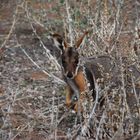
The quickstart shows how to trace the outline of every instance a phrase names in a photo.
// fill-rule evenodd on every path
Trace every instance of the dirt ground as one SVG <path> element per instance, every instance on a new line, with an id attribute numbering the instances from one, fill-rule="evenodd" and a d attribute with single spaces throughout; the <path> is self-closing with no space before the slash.
<path id="1" fill-rule="evenodd" d="M 0 140 L 62 140 L 71 139 L 82 140 L 86 139 L 107 140 L 136 140 L 140 139 L 140 54 L 140 2 L 131 0 L 127 1 L 113 0 L 112 1 L 106 0 L 102 1 L 98 0 L 88 0 L 87 2 L 83 0 L 68 1 L 60 0 L 23 0 L 0 0 Z M 60 51 L 54 46 L 52 40 L 48 37 L 53 32 L 65 35 L 65 39 L 69 42 L 71 33 L 76 38 L 86 30 L 92 30 L 85 41 L 86 47 L 80 50 L 81 56 L 85 58 L 94 56 L 98 57 L 104 55 L 110 56 L 116 61 L 121 55 L 121 58 L 126 58 L 126 61 L 121 64 L 131 68 L 132 76 L 128 78 L 124 77 L 125 86 L 115 87 L 106 98 L 106 108 L 101 109 L 97 109 L 94 115 L 92 127 L 90 129 L 91 134 L 87 136 L 81 135 L 81 130 L 86 122 L 83 118 L 66 108 L 65 103 L 65 83 L 62 77 L 60 65 Z M 69 11 L 72 19 L 73 21 L 69 20 Z M 72 33 L 69 31 L 72 25 Z M 119 68 L 121 69 L 121 65 L 117 63 Z M 123 93 L 127 93 L 125 98 Z M 70 8 L 66 7 L 69 3 Z M 121 77 L 121 74 L 116 77 Z"/>

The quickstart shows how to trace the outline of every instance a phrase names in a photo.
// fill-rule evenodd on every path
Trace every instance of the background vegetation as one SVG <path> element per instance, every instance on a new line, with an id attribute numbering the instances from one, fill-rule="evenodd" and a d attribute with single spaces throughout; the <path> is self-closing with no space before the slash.
<path id="1" fill-rule="evenodd" d="M 0 139 L 5 140 L 52 140 L 75 139 L 79 140 L 90 139 L 109 139 L 116 140 L 120 139 L 137 140 L 140 138 L 140 118 L 139 120 L 140 112 L 140 26 L 140 2 L 137 0 L 0 0 Z M 77 38 L 85 31 L 90 31 L 83 47 L 80 51 L 81 56 L 86 57 L 106 55 L 111 57 L 115 60 L 120 71 L 119 76 L 121 83 L 121 87 L 116 87 L 108 94 L 106 94 L 106 104 L 104 109 L 95 108 L 92 120 L 92 126 L 87 125 L 87 119 L 79 117 L 79 116 L 73 113 L 65 107 L 65 83 L 62 78 L 61 74 L 61 70 L 59 62 L 60 58 L 60 53 L 53 45 L 52 41 L 49 37 L 50 33 L 60 33 L 72 45 Z M 132 73 L 128 79 L 125 73 L 127 66 L 132 66 Z M 106 86 L 104 89 L 104 94 L 109 90 Z"/>

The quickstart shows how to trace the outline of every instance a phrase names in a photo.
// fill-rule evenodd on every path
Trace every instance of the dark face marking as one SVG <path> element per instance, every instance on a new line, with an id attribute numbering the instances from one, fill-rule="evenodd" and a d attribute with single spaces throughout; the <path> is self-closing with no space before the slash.
<path id="1" fill-rule="evenodd" d="M 66 47 L 62 54 L 62 64 L 64 71 L 64 75 L 68 77 L 69 78 L 73 78 L 75 76 L 77 67 L 78 67 L 79 57 L 78 50 L 77 52 L 76 48 L 72 47 L 68 47 L 67 49 Z"/>

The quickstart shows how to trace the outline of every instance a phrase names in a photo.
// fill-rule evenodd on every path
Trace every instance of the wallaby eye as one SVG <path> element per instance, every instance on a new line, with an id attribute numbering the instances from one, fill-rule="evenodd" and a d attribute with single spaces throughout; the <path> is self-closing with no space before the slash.
<path id="1" fill-rule="evenodd" d="M 75 95 L 74 100 L 74 101 L 78 101 L 78 99 Z"/>
<path id="2" fill-rule="evenodd" d="M 78 99 L 76 95 L 75 94 L 72 98 L 73 103 L 74 102 L 78 101 Z"/>
<path id="3" fill-rule="evenodd" d="M 73 66 L 76 67 L 77 67 L 79 61 L 76 59 L 73 61 Z"/>
<path id="4" fill-rule="evenodd" d="M 77 63 L 79 62 L 77 58 L 76 58 L 74 62 L 75 64 L 79 64 Z"/>
<path id="5" fill-rule="evenodd" d="M 66 63 L 65 62 L 62 58 L 62 63 Z"/>
<path id="6" fill-rule="evenodd" d="M 66 62 L 66 61 L 62 59 L 62 64 L 64 64 L 65 66 Z"/>

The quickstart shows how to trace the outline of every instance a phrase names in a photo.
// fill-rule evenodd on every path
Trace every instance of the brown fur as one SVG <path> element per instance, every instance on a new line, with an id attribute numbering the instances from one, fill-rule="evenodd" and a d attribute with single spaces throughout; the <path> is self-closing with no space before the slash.
<path id="1" fill-rule="evenodd" d="M 82 112 L 81 100 L 82 102 L 83 97 L 84 96 L 80 94 L 80 98 L 78 99 L 80 99 L 78 103 L 77 101 L 73 106 L 72 100 L 71 102 L 71 98 L 73 94 L 71 89 L 70 86 L 67 86 L 66 91 L 67 89 L 66 94 L 66 103 L 67 107 L 72 107 L 77 113 L 78 111 L 79 107 Z M 81 93 L 85 91 L 87 87 L 85 77 L 82 71 L 79 71 L 75 77 L 74 76 L 74 80 L 76 84 L 77 85 L 80 92 Z M 78 106 L 79 103 L 80 106 Z"/>
<path id="2" fill-rule="evenodd" d="M 59 35 L 57 34 L 52 35 L 54 42 L 55 46 L 61 50 L 62 68 L 63 71 L 62 72 L 66 81 L 67 85 L 66 92 L 66 105 L 71 108 L 72 108 L 76 111 L 78 111 L 78 108 L 82 105 L 78 106 L 78 105 L 81 101 L 83 97 L 81 94 L 81 93 L 85 91 L 87 86 L 86 83 L 85 75 L 83 73 L 81 69 L 80 70 L 78 66 L 79 64 L 79 54 L 77 48 L 81 46 L 85 37 L 88 33 L 87 31 L 86 31 L 81 38 L 79 38 L 73 47 L 68 46 L 64 39 Z M 77 67 L 78 69 L 78 74 L 77 71 Z"/>
<path id="3" fill-rule="evenodd" d="M 86 82 L 85 77 L 82 71 L 78 72 L 74 79 L 79 88 L 80 92 L 86 91 L 85 90 L 87 85 L 86 86 Z"/>
<path id="4" fill-rule="evenodd" d="M 66 89 L 66 99 L 65 103 L 66 101 L 66 106 L 69 107 L 71 106 L 71 98 L 72 94 L 71 90 L 69 86 L 67 86 Z"/>

